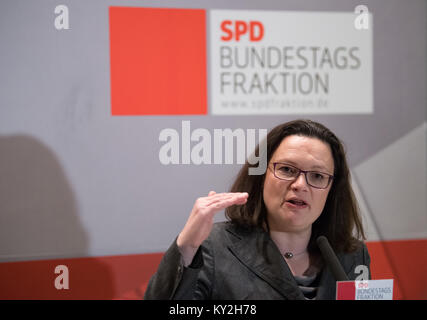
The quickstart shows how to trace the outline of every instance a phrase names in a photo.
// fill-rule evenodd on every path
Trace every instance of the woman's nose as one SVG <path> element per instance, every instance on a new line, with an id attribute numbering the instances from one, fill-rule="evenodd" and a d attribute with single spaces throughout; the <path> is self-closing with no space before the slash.
<path id="1" fill-rule="evenodd" d="M 291 187 L 295 189 L 301 189 L 308 188 L 307 182 L 306 181 L 305 174 L 302 172 L 300 172 L 299 176 L 292 182 Z"/>

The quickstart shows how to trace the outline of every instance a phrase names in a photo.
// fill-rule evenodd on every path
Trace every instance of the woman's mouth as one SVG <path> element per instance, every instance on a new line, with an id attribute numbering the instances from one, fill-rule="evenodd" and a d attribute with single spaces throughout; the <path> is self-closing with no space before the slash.
<path id="1" fill-rule="evenodd" d="M 290 199 L 285 201 L 286 206 L 290 207 L 291 208 L 302 209 L 308 207 L 308 205 L 304 200 L 298 199 Z"/>

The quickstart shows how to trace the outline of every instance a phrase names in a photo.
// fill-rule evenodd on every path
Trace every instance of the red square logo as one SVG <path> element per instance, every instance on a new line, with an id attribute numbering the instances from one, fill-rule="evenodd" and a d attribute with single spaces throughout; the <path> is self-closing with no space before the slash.
<path id="1" fill-rule="evenodd" d="M 176 9 L 121 7 L 109 7 L 110 35 L 111 100 L 111 115 L 174 115 L 207 114 L 206 44 L 206 11 L 201 9 Z"/>
<path id="2" fill-rule="evenodd" d="M 356 296 L 356 292 L 355 281 L 339 281 L 341 282 L 336 282 L 336 287 L 337 291 L 336 296 L 336 300 L 355 300 Z"/>

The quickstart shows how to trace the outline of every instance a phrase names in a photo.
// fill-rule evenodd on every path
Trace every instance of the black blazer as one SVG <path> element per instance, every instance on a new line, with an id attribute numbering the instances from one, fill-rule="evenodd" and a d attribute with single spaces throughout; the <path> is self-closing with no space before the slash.
<path id="1" fill-rule="evenodd" d="M 285 299 L 296 300 L 305 299 L 287 264 L 275 244 L 271 239 L 268 233 L 260 229 L 246 231 L 229 222 L 223 222 L 215 224 L 208 239 L 204 241 L 189 267 L 183 267 L 181 256 L 175 241 L 166 252 L 155 275 L 150 280 L 144 298 L 149 299 L 235 299 L 239 300 L 248 299 L 254 300 L 273 299 Z M 370 267 L 370 256 L 364 243 L 354 253 L 336 254 L 350 280 L 354 280 L 358 276 L 354 272 L 356 266 L 363 265 Z M 316 299 L 335 299 L 336 289 L 336 282 L 328 267 L 323 267 Z"/>

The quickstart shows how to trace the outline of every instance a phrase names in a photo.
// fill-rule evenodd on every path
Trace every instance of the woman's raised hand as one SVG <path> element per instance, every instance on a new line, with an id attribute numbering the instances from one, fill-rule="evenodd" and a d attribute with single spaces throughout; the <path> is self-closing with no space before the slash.
<path id="1" fill-rule="evenodd" d="M 246 203 L 249 194 L 245 192 L 241 193 L 240 192 L 230 193 L 217 193 L 211 190 L 207 196 L 198 198 L 195 203 L 188 219 L 183 229 L 177 239 L 177 244 L 180 249 L 187 252 L 189 250 L 195 253 L 204 240 L 209 236 L 213 226 L 213 218 L 216 213 L 232 205 L 241 205 Z"/>

